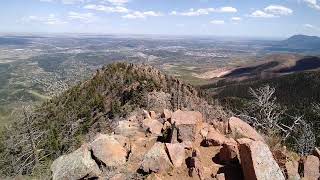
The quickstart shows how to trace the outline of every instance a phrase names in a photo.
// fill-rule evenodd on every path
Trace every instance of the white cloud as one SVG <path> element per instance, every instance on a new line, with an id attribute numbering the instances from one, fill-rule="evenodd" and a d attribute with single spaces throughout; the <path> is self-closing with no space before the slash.
<path id="1" fill-rule="evenodd" d="M 162 16 L 163 14 L 158 12 L 150 11 L 141 12 L 139 11 L 135 11 L 131 13 L 123 16 L 121 17 L 128 19 L 144 19 L 148 17 L 149 16 L 157 17 L 158 16 Z"/>
<path id="2" fill-rule="evenodd" d="M 257 10 L 253 12 L 249 15 L 250 17 L 261 18 L 273 18 L 283 16 L 287 16 L 293 14 L 293 10 L 290 9 L 286 7 L 279 5 L 271 5 L 261 10 Z"/>
<path id="3" fill-rule="evenodd" d="M 39 23 L 49 25 L 60 25 L 68 23 L 69 22 L 65 22 L 67 21 L 62 20 L 55 15 L 53 14 L 48 15 L 50 16 L 43 16 L 45 17 L 39 16 L 31 16 L 25 17 L 21 20 L 24 22 L 31 23 Z"/>
<path id="4" fill-rule="evenodd" d="M 305 28 L 313 30 L 320 31 L 320 27 L 314 26 L 316 25 L 308 24 L 304 24 L 304 26 Z"/>
<path id="5" fill-rule="evenodd" d="M 168 14 L 171 15 L 178 15 L 178 12 L 176 11 L 172 11 Z"/>
<path id="6" fill-rule="evenodd" d="M 218 9 L 217 8 L 216 12 L 227 13 L 236 13 L 237 11 L 237 9 L 233 7 L 222 7 Z"/>
<path id="7" fill-rule="evenodd" d="M 85 1 L 83 0 L 62 0 L 60 1 L 64 4 L 71 4 L 82 3 Z"/>
<path id="8" fill-rule="evenodd" d="M 163 14 L 159 13 L 152 11 L 147 11 L 142 13 L 147 16 L 152 16 L 156 17 L 159 16 L 163 16 L 161 15 Z"/>
<path id="9" fill-rule="evenodd" d="M 219 25 L 222 25 L 226 23 L 222 20 L 213 20 L 209 22 L 212 24 Z"/>
<path id="10" fill-rule="evenodd" d="M 263 10 L 266 12 L 274 15 L 282 15 L 286 16 L 287 15 L 291 15 L 293 12 L 294 11 L 286 7 L 279 5 L 271 5 L 267 7 Z"/>
<path id="11" fill-rule="evenodd" d="M 93 22 L 96 18 L 94 14 L 90 13 L 83 13 L 73 12 L 74 11 L 68 13 L 68 18 L 71 20 L 77 20 L 82 21 L 88 23 Z"/>
<path id="12" fill-rule="evenodd" d="M 102 5 L 89 4 L 83 7 L 86 9 L 88 9 L 93 10 L 106 12 L 111 13 L 127 13 L 130 11 L 127 8 L 119 6 L 112 7 L 103 5 Z"/>
<path id="13" fill-rule="evenodd" d="M 231 20 L 234 21 L 241 21 L 243 19 L 240 17 L 232 17 Z"/>
<path id="14" fill-rule="evenodd" d="M 170 14 L 171 15 L 189 16 L 194 16 L 207 15 L 211 13 L 217 12 L 218 13 L 236 13 L 237 11 L 237 9 L 232 7 L 223 7 L 219 8 L 204 8 L 196 9 L 196 10 L 192 8 L 187 11 L 183 12 L 172 11 Z"/>
<path id="15" fill-rule="evenodd" d="M 129 2 L 128 0 L 104 0 L 112 4 L 117 6 L 121 6 Z"/>
<path id="16" fill-rule="evenodd" d="M 84 0 L 59 0 L 60 2 L 64 4 L 72 4 L 83 3 L 86 1 Z M 53 2 L 58 1 L 58 0 L 39 0 L 42 2 Z"/>
<path id="17" fill-rule="evenodd" d="M 302 0 L 306 3 L 307 3 L 308 6 L 315 9 L 320 10 L 320 4 L 316 2 L 318 1 L 316 0 Z"/>
<path id="18" fill-rule="evenodd" d="M 270 18 L 277 17 L 275 15 L 266 13 L 266 12 L 259 10 L 254 11 L 253 13 L 251 13 L 250 17 L 261 18 Z"/>
<path id="19" fill-rule="evenodd" d="M 194 16 L 207 15 L 211 12 L 215 11 L 214 10 L 213 8 L 200 9 L 194 10 L 193 8 L 188 11 L 186 12 L 177 13 L 177 15 L 186 16 Z"/>
<path id="20" fill-rule="evenodd" d="M 304 24 L 304 27 L 309 28 L 314 28 L 314 25 L 308 24 Z"/>

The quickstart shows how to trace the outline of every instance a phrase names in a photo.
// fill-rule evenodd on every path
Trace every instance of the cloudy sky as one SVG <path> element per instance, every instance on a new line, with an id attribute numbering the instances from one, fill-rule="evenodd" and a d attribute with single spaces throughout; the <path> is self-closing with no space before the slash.
<path id="1" fill-rule="evenodd" d="M 184 35 L 205 35 L 228 36 L 267 37 L 287 37 L 294 34 L 320 35 L 320 0 L 0 0 L 0 32 L 5 33 L 71 33 L 128 34 L 161 34 Z"/>

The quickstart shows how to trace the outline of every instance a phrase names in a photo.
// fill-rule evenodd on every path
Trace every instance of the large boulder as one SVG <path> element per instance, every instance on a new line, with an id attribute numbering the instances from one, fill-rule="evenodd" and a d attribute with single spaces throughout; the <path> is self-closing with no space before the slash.
<path id="1" fill-rule="evenodd" d="M 158 116 L 155 111 L 150 111 L 150 117 L 153 119 L 157 119 L 158 117 Z"/>
<path id="2" fill-rule="evenodd" d="M 319 158 L 320 160 L 320 152 L 319 148 L 315 147 L 314 152 L 313 150 L 313 155 Z"/>
<path id="3" fill-rule="evenodd" d="M 220 148 L 219 158 L 220 162 L 224 163 L 237 162 L 238 160 L 239 152 L 237 144 L 235 141 L 230 141 L 223 144 L 221 150 Z"/>
<path id="4" fill-rule="evenodd" d="M 234 136 L 238 136 L 242 138 L 247 138 L 252 139 L 258 141 L 264 141 L 263 137 L 253 128 L 248 124 L 240 119 L 235 117 L 231 117 L 229 120 L 228 125 L 229 125 L 229 129 Z"/>
<path id="5" fill-rule="evenodd" d="M 122 120 L 124 121 L 119 121 L 118 124 L 115 129 L 115 134 L 118 134 L 126 136 L 133 136 L 142 132 L 140 126 L 137 122 Z"/>
<path id="6" fill-rule="evenodd" d="M 52 175 L 52 179 L 55 180 L 78 179 L 81 179 L 85 177 L 87 178 L 91 178 L 98 177 L 101 173 L 100 169 L 96 163 L 92 158 L 87 144 L 83 144 L 80 148 L 73 152 L 69 154 L 61 156 L 52 163 L 51 167 Z"/>
<path id="7" fill-rule="evenodd" d="M 228 131 L 228 121 L 224 122 L 226 121 L 221 121 L 216 119 L 211 121 L 212 122 L 212 126 L 224 134 L 226 134 Z"/>
<path id="8" fill-rule="evenodd" d="M 151 119 L 150 113 L 148 111 L 144 110 L 142 110 L 143 117 L 146 119 Z"/>
<path id="9" fill-rule="evenodd" d="M 239 146 L 239 151 L 242 169 L 244 176 L 245 180 L 284 180 L 285 178 L 279 166 L 274 159 L 270 150 L 267 145 L 263 142 L 259 141 L 253 141 L 249 139 L 244 138 L 238 140 Z"/>
<path id="10" fill-rule="evenodd" d="M 171 124 L 174 124 L 176 127 L 178 131 L 178 139 L 183 142 L 184 141 L 194 141 L 198 132 L 200 129 L 201 122 L 203 121 L 202 115 L 200 112 L 194 111 L 184 111 L 178 110 L 174 112 L 171 117 Z"/>
<path id="11" fill-rule="evenodd" d="M 232 141 L 232 140 L 228 138 L 224 135 L 217 131 L 215 128 L 211 127 L 210 126 L 207 136 L 204 141 L 206 146 L 219 146 L 228 142 Z"/>
<path id="12" fill-rule="evenodd" d="M 158 174 L 153 173 L 149 175 L 146 179 L 147 180 L 162 180 L 161 176 L 160 178 Z"/>
<path id="13" fill-rule="evenodd" d="M 91 148 L 94 156 L 106 165 L 106 166 L 111 167 L 117 167 L 122 165 L 126 163 L 127 151 L 125 147 L 123 147 L 123 144 L 119 143 L 113 135 L 110 135 L 98 134 L 94 141 L 91 144 Z M 119 136 L 116 138 L 120 139 Z"/>
<path id="14" fill-rule="evenodd" d="M 175 123 L 176 125 L 185 124 L 196 124 L 203 121 L 203 118 L 201 113 L 197 111 L 184 111 L 178 110 L 173 113 L 172 112 L 171 119 L 171 123 Z"/>
<path id="15" fill-rule="evenodd" d="M 163 129 L 163 124 L 158 121 L 159 120 L 151 119 L 144 119 L 143 122 L 143 127 L 147 130 L 153 134 L 157 135 L 161 135 L 162 127 Z"/>
<path id="16" fill-rule="evenodd" d="M 171 168 L 172 166 L 172 165 L 167 154 L 165 149 L 165 145 L 163 143 L 157 142 L 152 147 L 144 156 L 140 169 L 145 172 L 147 173 L 156 172 L 154 173 L 163 172 Z"/>
<path id="17" fill-rule="evenodd" d="M 184 145 L 177 143 L 176 144 L 166 143 L 166 147 L 171 161 L 175 167 L 180 167 L 183 163 L 185 160 L 185 152 Z"/>
<path id="18" fill-rule="evenodd" d="M 225 174 L 223 173 L 218 174 L 216 176 L 216 180 L 225 180 Z"/>
<path id="19" fill-rule="evenodd" d="M 170 119 L 172 115 L 172 112 L 170 110 L 166 109 L 164 109 L 161 115 L 161 117 L 165 119 L 166 120 Z"/>
<path id="20" fill-rule="evenodd" d="M 205 175 L 204 172 L 205 170 L 199 157 L 200 157 L 200 151 L 198 149 L 194 149 L 192 153 L 192 156 L 187 158 L 186 160 L 186 164 L 189 169 L 189 171 L 188 172 L 190 177 L 197 179 L 199 178 L 201 180 L 205 179 Z"/>
<path id="21" fill-rule="evenodd" d="M 200 134 L 204 140 L 208 135 L 210 126 L 208 123 L 207 123 L 202 123 L 202 126 L 200 130 Z"/>
<path id="22" fill-rule="evenodd" d="M 311 155 L 309 155 L 303 159 L 304 175 L 304 179 L 314 179 L 316 180 L 320 178 L 320 173 L 319 171 L 320 165 L 318 157 Z"/>
<path id="23" fill-rule="evenodd" d="M 301 179 L 298 171 L 299 166 L 299 162 L 297 161 L 289 161 L 285 163 L 285 164 L 287 179 L 292 180 L 299 180 Z"/>

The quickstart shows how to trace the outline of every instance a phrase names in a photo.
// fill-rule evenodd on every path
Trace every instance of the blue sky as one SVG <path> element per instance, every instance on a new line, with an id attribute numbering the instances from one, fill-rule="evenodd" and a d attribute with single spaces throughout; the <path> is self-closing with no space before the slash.
<path id="1" fill-rule="evenodd" d="M 159 34 L 182 35 L 204 35 L 227 36 L 264 37 L 286 37 L 296 34 L 320 35 L 320 0 L 205 0 L 0 0 L 0 22 L 1 20 L 0 32 L 5 33 L 84 33 L 111 34 Z"/>

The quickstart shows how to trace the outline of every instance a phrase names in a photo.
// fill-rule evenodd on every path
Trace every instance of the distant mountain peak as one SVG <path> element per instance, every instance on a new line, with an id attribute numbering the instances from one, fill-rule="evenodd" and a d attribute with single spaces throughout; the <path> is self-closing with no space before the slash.
<path id="1" fill-rule="evenodd" d="M 302 35 L 304 34 L 296 34 L 298 35 L 294 35 L 288 38 L 287 41 L 290 40 L 307 40 L 305 39 L 312 40 L 320 40 L 320 37 L 316 36 Z"/>

